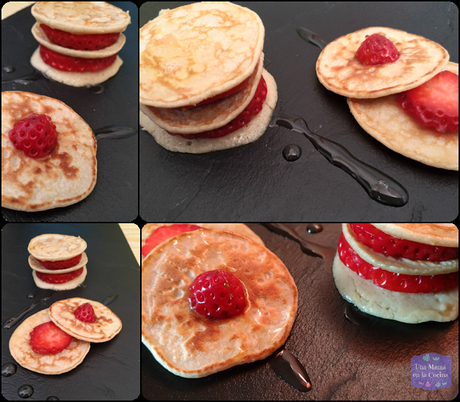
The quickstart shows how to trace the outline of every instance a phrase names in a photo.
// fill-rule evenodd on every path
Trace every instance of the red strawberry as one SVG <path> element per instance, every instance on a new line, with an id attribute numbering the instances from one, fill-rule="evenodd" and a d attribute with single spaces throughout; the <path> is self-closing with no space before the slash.
<path id="1" fill-rule="evenodd" d="M 51 320 L 35 327 L 30 334 L 30 339 L 29 344 L 34 352 L 40 354 L 55 354 L 60 352 L 67 347 L 68 347 L 73 337 L 57 327 Z"/>
<path id="2" fill-rule="evenodd" d="M 67 282 L 79 276 L 83 272 L 83 268 L 67 273 L 59 274 L 47 274 L 37 271 L 36 272 L 37 277 L 43 281 L 49 283 L 58 284 Z"/>
<path id="3" fill-rule="evenodd" d="M 411 293 L 434 293 L 453 288 L 458 286 L 458 272 L 434 275 L 409 275 L 396 273 L 384 270 L 369 263 L 362 259 L 353 249 L 342 234 L 338 246 L 339 257 L 343 264 L 363 278 L 367 280 L 372 280 L 373 284 L 385 289 L 398 292 Z"/>
<path id="4" fill-rule="evenodd" d="M 163 226 L 156 229 L 153 233 L 146 241 L 142 249 L 142 253 L 143 259 L 158 245 L 172 237 L 182 233 L 196 230 L 201 228 L 197 225 L 181 224 L 175 224 L 168 226 Z"/>
<path id="5" fill-rule="evenodd" d="M 56 69 L 69 72 L 74 72 L 99 71 L 104 69 L 111 65 L 116 60 L 117 54 L 102 58 L 96 58 L 92 59 L 88 58 L 82 58 L 67 56 L 53 51 L 40 44 L 40 55 L 45 63 Z"/>
<path id="6" fill-rule="evenodd" d="M 34 158 L 42 158 L 50 154 L 57 144 L 57 135 L 56 128 L 52 121 L 51 117 L 43 114 L 32 114 L 26 118 L 15 123 L 13 127 L 9 132 L 8 135 L 15 148 L 23 151 L 28 156 Z"/>
<path id="7" fill-rule="evenodd" d="M 400 53 L 392 42 L 384 36 L 379 34 L 373 34 L 366 37 L 356 52 L 355 56 L 362 65 L 375 65 L 393 63 L 399 59 Z"/>
<path id="8" fill-rule="evenodd" d="M 117 42 L 120 33 L 92 34 L 75 34 L 52 28 L 44 24 L 40 24 L 40 26 L 45 33 L 48 39 L 54 44 L 67 48 L 78 50 L 86 50 L 90 51 L 103 49 Z"/>
<path id="9" fill-rule="evenodd" d="M 190 288 L 189 300 L 191 308 L 199 314 L 212 318 L 219 319 L 233 317 L 244 313 L 246 304 L 245 288 L 241 281 L 234 275 L 224 270 L 215 270 L 203 273 L 196 277 Z"/>
<path id="10" fill-rule="evenodd" d="M 85 303 L 81 305 L 74 311 L 75 318 L 83 322 L 95 323 L 96 319 L 96 318 L 94 310 L 91 304 L 89 303 Z"/>
<path id="11" fill-rule="evenodd" d="M 267 95 L 267 89 L 266 82 L 262 76 L 257 87 L 254 97 L 245 109 L 234 119 L 221 128 L 195 134 L 185 135 L 174 133 L 168 133 L 172 135 L 180 135 L 185 138 L 189 139 L 206 138 L 218 138 L 229 134 L 245 126 L 261 111 Z"/>
<path id="12" fill-rule="evenodd" d="M 371 248 L 376 252 L 395 258 L 404 258 L 412 260 L 422 260 L 434 262 L 444 261 L 458 258 L 458 248 L 454 247 L 450 247 L 434 246 L 397 238 L 387 234 L 370 224 L 349 224 L 358 241 L 366 246 Z"/>
<path id="13" fill-rule="evenodd" d="M 420 86 L 399 94 L 397 101 L 406 113 L 413 116 L 421 125 L 428 127 L 434 127 L 435 130 L 443 133 L 447 131 L 458 132 L 458 114 L 459 104 L 458 102 L 459 90 L 458 75 L 448 71 L 442 71 L 431 79 Z"/>
<path id="14" fill-rule="evenodd" d="M 48 261 L 36 260 L 41 264 L 45 267 L 45 268 L 53 270 L 63 269 L 72 267 L 76 265 L 80 262 L 82 254 L 79 255 L 70 259 L 57 261 Z"/>

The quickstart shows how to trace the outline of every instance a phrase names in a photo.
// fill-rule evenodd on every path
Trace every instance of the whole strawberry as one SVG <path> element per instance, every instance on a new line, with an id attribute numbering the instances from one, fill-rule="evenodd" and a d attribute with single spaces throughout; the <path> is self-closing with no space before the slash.
<path id="1" fill-rule="evenodd" d="M 389 39 L 382 35 L 378 34 L 373 34 L 366 37 L 358 49 L 355 55 L 361 65 L 376 65 L 392 63 L 398 60 L 401 55 L 393 43 Z"/>
<path id="2" fill-rule="evenodd" d="M 219 319 L 233 317 L 244 313 L 247 302 L 243 283 L 234 275 L 224 270 L 216 270 L 203 273 L 196 277 L 190 288 L 189 302 L 192 309 L 199 314 L 212 318 Z"/>
<path id="3" fill-rule="evenodd" d="M 42 158 L 50 154 L 57 144 L 57 134 L 55 125 L 52 122 L 51 117 L 41 114 L 32 114 L 26 118 L 15 123 L 8 135 L 15 148 L 23 151 L 28 156 L 34 158 Z"/>
<path id="4" fill-rule="evenodd" d="M 94 310 L 91 304 L 89 303 L 85 303 L 81 305 L 74 311 L 75 318 L 83 322 L 94 323 L 96 320 L 96 318 Z"/>

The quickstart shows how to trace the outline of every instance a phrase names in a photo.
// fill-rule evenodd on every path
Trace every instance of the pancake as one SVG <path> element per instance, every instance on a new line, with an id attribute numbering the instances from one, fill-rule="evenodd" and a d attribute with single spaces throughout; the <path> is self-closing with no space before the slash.
<path id="1" fill-rule="evenodd" d="M 200 229 L 196 231 L 179 235 L 161 244 L 147 256 L 142 265 L 142 341 L 161 365 L 178 376 L 189 378 L 204 377 L 237 365 L 264 359 L 286 342 L 296 316 L 298 295 L 296 286 L 289 272 L 282 262 L 269 250 L 248 238 L 229 232 Z M 242 281 L 247 290 L 248 306 L 243 315 L 221 320 L 210 319 L 197 314 L 190 309 L 188 298 L 189 288 L 195 278 L 201 273 L 221 268 L 232 273 Z"/>
<path id="2" fill-rule="evenodd" d="M 222 150 L 237 147 L 251 143 L 260 138 L 265 132 L 269 123 L 277 102 L 278 97 L 276 84 L 274 78 L 264 69 L 263 76 L 267 85 L 267 97 L 260 112 L 245 126 L 225 136 L 216 138 L 206 138 L 190 139 L 179 136 L 170 135 L 163 129 L 157 125 L 143 113 L 141 105 L 140 119 L 140 123 L 143 129 L 151 134 L 159 145 L 168 150 L 173 152 L 177 152 L 198 154 Z"/>
<path id="3" fill-rule="evenodd" d="M 242 82 L 252 74 L 261 56 L 265 32 L 263 24 L 258 15 L 249 9 L 231 3 L 217 2 L 204 2 L 187 5 L 170 10 L 162 10 L 159 16 L 140 28 L 140 103 L 162 108 L 173 108 L 192 105 L 233 88 Z"/>
<path id="4" fill-rule="evenodd" d="M 116 54 L 121 50 L 124 45 L 126 41 L 126 37 L 121 33 L 117 41 L 117 42 L 112 45 L 99 50 L 79 50 L 68 48 L 61 46 L 55 44 L 50 41 L 39 25 L 39 23 L 35 23 L 35 24 L 32 28 L 32 33 L 34 37 L 39 43 L 52 50 L 58 53 L 68 56 L 72 57 L 87 58 L 101 58 L 108 57 L 112 55 Z"/>
<path id="5" fill-rule="evenodd" d="M 322 51 L 317 61 L 316 70 L 319 81 L 329 90 L 338 94 L 352 98 L 365 99 L 376 98 L 402 92 L 419 86 L 440 72 L 449 60 L 449 54 L 442 46 L 428 39 L 402 31 L 390 28 L 380 27 L 369 27 L 341 37 L 328 44 Z M 390 39 L 401 54 L 397 62 L 373 66 L 362 66 L 355 57 L 356 52 L 366 36 L 376 33 L 380 34 Z"/>
<path id="6" fill-rule="evenodd" d="M 73 236 L 57 234 L 45 234 L 34 237 L 29 243 L 28 248 L 29 253 L 36 258 L 43 261 L 57 261 L 69 259 L 77 256 L 81 254 L 86 250 L 87 246 L 86 242 L 82 238 Z"/>
<path id="7" fill-rule="evenodd" d="M 50 2 L 37 2 L 31 9 L 32 14 L 37 21 L 46 25 L 52 28 L 74 33 L 79 34 L 98 34 L 124 31 L 131 21 L 129 13 L 124 11 L 119 8 L 104 2 Z"/>
<path id="8" fill-rule="evenodd" d="M 77 203 L 87 197 L 96 185 L 97 171 L 96 151 L 97 145 L 92 130 L 84 120 L 69 107 L 59 100 L 36 94 L 18 91 L 2 92 L 2 206 L 9 209 L 32 212 L 67 206 Z M 58 133 L 56 148 L 46 158 L 34 159 L 26 156 L 22 151 L 15 148 L 8 137 L 8 133 L 17 121 L 25 118 L 34 113 L 45 114 L 51 117 Z"/>
<path id="9" fill-rule="evenodd" d="M 263 55 L 250 78 L 248 83 L 244 88 L 232 95 L 201 106 L 196 106 L 188 109 L 176 108 L 156 108 L 151 106 L 141 105 L 141 110 L 157 125 L 169 132 L 187 134 L 200 133 L 222 127 L 231 121 L 239 115 L 253 99 L 261 77 L 263 69 Z"/>
<path id="10" fill-rule="evenodd" d="M 347 99 L 351 112 L 361 127 L 377 140 L 392 150 L 409 158 L 430 166 L 450 170 L 458 171 L 459 153 L 458 131 L 454 133 L 448 132 L 439 134 L 434 128 L 422 126 L 412 117 L 404 112 L 397 101 L 397 94 L 375 99 Z M 450 62 L 444 69 L 458 74 L 458 64 Z"/>
<path id="11" fill-rule="evenodd" d="M 9 349 L 12 356 L 18 364 L 27 369 L 38 373 L 52 375 L 62 374 L 71 370 L 78 366 L 83 360 L 89 351 L 90 347 L 89 343 L 76 339 L 72 339 L 70 345 L 61 352 L 56 354 L 41 355 L 34 352 L 29 344 L 30 336 L 30 332 L 32 332 L 33 328 L 50 320 L 48 309 L 40 311 L 24 320 L 16 329 L 12 335 L 9 342 Z"/>
<path id="12" fill-rule="evenodd" d="M 121 331 L 122 325 L 120 320 L 109 308 L 98 302 L 77 297 L 56 302 L 50 306 L 49 311 L 50 318 L 57 326 L 70 335 L 76 338 L 84 341 L 97 343 L 106 342 L 112 339 Z M 96 317 L 96 322 L 93 323 L 83 322 L 75 318 L 74 312 L 78 307 L 85 303 L 90 303 L 94 310 Z"/>
<path id="13" fill-rule="evenodd" d="M 75 87 L 81 87 L 95 85 L 102 83 L 106 81 L 117 73 L 123 63 L 122 59 L 118 55 L 115 60 L 111 65 L 104 69 L 99 71 L 92 71 L 78 72 L 64 71 L 56 69 L 45 63 L 42 59 L 39 53 L 39 46 L 33 54 L 30 61 L 33 67 L 40 71 L 52 79 L 63 84 Z"/>
<path id="14" fill-rule="evenodd" d="M 82 257 L 79 263 L 74 266 L 68 268 L 58 269 L 48 269 L 38 262 L 36 258 L 30 255 L 28 261 L 31 268 L 36 271 L 47 274 L 62 274 L 71 272 L 79 269 L 86 265 L 88 261 L 87 255 L 83 251 Z"/>
<path id="15" fill-rule="evenodd" d="M 49 283 L 42 280 L 36 275 L 36 270 L 32 270 L 32 275 L 36 286 L 42 289 L 48 289 L 56 291 L 62 291 L 74 289 L 83 283 L 87 275 L 87 269 L 85 265 L 81 274 L 73 279 L 64 283 Z M 59 271 L 54 270 L 53 274 L 59 274 Z"/>

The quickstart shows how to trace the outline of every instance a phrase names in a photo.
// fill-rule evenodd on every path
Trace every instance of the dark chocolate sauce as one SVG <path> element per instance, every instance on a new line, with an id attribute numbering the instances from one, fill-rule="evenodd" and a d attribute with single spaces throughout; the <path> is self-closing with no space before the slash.
<path id="1" fill-rule="evenodd" d="M 137 129 L 132 127 L 113 125 L 115 126 L 109 126 L 101 128 L 94 130 L 94 134 L 97 140 L 104 139 L 120 139 L 129 137 L 137 133 Z"/>
<path id="2" fill-rule="evenodd" d="M 301 27 L 296 29 L 296 31 L 300 37 L 312 44 L 322 49 L 328 44 L 325 40 L 315 33 L 305 28 Z"/>
<path id="3" fill-rule="evenodd" d="M 47 78 L 47 76 L 37 70 L 32 71 L 34 72 L 24 75 L 24 76 L 12 79 L 8 79 L 2 80 L 2 84 L 12 83 L 16 83 L 20 84 L 27 85 L 36 81 L 40 79 Z M 10 73 L 15 70 L 14 69 L 15 68 L 11 66 L 7 66 L 14 70 L 7 71 L 5 71 L 6 66 L 3 69 L 4 72 Z"/>
<path id="4" fill-rule="evenodd" d="M 34 392 L 34 390 L 32 386 L 28 385 L 22 385 L 18 390 L 18 395 L 22 398 L 28 398 L 32 396 Z"/>
<path id="5" fill-rule="evenodd" d="M 300 158 L 302 152 L 301 148 L 297 145 L 293 144 L 290 144 L 285 147 L 282 152 L 284 157 L 286 161 L 290 161 L 288 162 L 294 161 Z"/>
<path id="6" fill-rule="evenodd" d="M 14 316 L 9 318 L 4 322 L 3 327 L 5 329 L 9 329 L 11 328 L 19 322 L 26 314 L 35 309 L 36 306 L 42 301 L 46 300 L 50 298 L 54 292 L 53 290 L 45 290 L 44 294 L 43 295 L 39 300 L 35 301 L 29 306 L 20 311 L 19 313 Z"/>
<path id="7" fill-rule="evenodd" d="M 86 88 L 91 92 L 95 94 L 100 94 L 104 92 L 104 87 L 101 85 L 87 85 Z"/>
<path id="8" fill-rule="evenodd" d="M 2 71 L 5 73 L 11 73 L 15 71 L 15 67 L 10 65 L 9 65 L 2 67 Z"/>
<path id="9" fill-rule="evenodd" d="M 309 130 L 308 126 L 305 120 L 299 117 L 291 115 L 281 110 L 270 122 L 271 127 L 276 126 L 288 128 L 296 132 L 302 133 L 327 160 L 332 164 L 340 168 L 353 177 L 366 191 L 371 198 L 382 204 L 397 207 L 404 206 L 408 201 L 408 195 L 407 191 L 403 186 L 393 179 L 377 169 L 355 158 L 348 150 L 338 143 L 329 140 Z"/>
<path id="10" fill-rule="evenodd" d="M 362 312 L 355 306 L 348 302 L 347 301 L 344 311 L 344 317 L 354 325 L 369 324 L 371 317 L 370 317 L 366 314 Z"/>
<path id="11" fill-rule="evenodd" d="M 46 399 L 48 401 L 58 401 L 59 399 L 59 398 L 55 396 L 51 396 Z"/>
<path id="12" fill-rule="evenodd" d="M 116 301 L 117 300 L 119 295 L 118 294 L 114 294 L 105 298 L 102 302 L 102 304 L 106 306 Z"/>
<path id="13" fill-rule="evenodd" d="M 321 232 L 323 229 L 322 225 L 318 224 L 308 224 L 306 229 L 308 233 L 313 234 Z"/>
<path id="14" fill-rule="evenodd" d="M 8 377 L 13 375 L 16 373 L 17 367 L 14 363 L 9 362 L 2 365 L 2 376 L 4 377 Z"/>
<path id="15" fill-rule="evenodd" d="M 284 349 L 274 357 L 269 360 L 271 367 L 279 377 L 298 390 L 304 392 L 309 392 L 312 388 L 310 379 L 304 367 L 292 353 L 285 349 Z"/>

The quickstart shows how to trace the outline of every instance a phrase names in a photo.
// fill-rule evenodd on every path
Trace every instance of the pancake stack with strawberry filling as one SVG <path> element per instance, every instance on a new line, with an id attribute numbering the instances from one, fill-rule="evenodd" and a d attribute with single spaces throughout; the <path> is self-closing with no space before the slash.
<path id="1" fill-rule="evenodd" d="M 458 171 L 458 63 L 449 62 L 449 54 L 441 45 L 425 38 L 394 29 L 381 27 L 370 27 L 338 38 L 323 49 L 316 66 L 318 78 L 327 89 L 346 97 L 351 112 L 361 127 L 368 133 L 393 151 L 430 166 Z"/>
<path id="2" fill-rule="evenodd" d="M 29 264 L 33 271 L 33 278 L 38 288 L 57 290 L 57 291 L 74 289 L 85 281 L 87 273 L 86 265 L 88 261 L 85 251 L 87 245 L 85 241 L 79 237 L 56 234 L 44 234 L 34 238 L 29 242 L 28 250 L 31 255 L 29 257 Z"/>
<path id="3" fill-rule="evenodd" d="M 263 67 L 264 26 L 258 15 L 249 9 L 229 3 L 213 2 L 202 2 L 189 5 L 170 10 L 162 10 L 158 16 L 140 29 L 140 92 L 141 126 L 155 138 L 159 145 L 171 151 L 189 153 L 203 153 L 240 146 L 255 141 L 265 132 L 277 100 L 277 90 L 275 80 Z"/>
<path id="4" fill-rule="evenodd" d="M 333 266 L 333 274 L 336 287 L 344 299 L 352 303 L 363 312 L 379 317 L 407 323 L 420 323 L 428 321 L 445 322 L 455 320 L 458 316 L 458 229 L 452 224 L 344 224 Z"/>
<path id="5" fill-rule="evenodd" d="M 40 45 L 31 58 L 31 64 L 54 80 L 72 86 L 78 87 L 102 83 L 117 73 L 123 62 L 117 54 L 125 44 L 126 38 L 122 33 L 130 22 L 130 15 L 117 7 L 104 2 L 37 2 L 32 8 L 32 13 L 37 21 L 32 28 L 32 33 Z"/>

